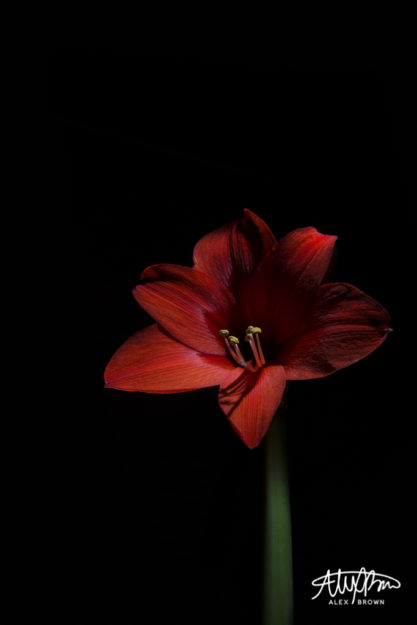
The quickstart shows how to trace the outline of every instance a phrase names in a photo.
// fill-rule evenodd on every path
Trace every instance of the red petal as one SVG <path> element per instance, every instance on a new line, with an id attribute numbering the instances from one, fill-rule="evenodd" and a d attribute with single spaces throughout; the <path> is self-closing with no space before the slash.
<path id="1" fill-rule="evenodd" d="M 310 306 L 310 298 L 320 284 L 328 269 L 333 253 L 336 236 L 320 234 L 313 226 L 294 230 L 279 241 L 264 260 L 257 271 L 245 285 L 243 303 L 248 318 L 254 319 L 252 324 L 264 323 L 267 334 L 274 335 L 277 342 L 281 343 L 301 331 L 306 311 Z"/>
<path id="2" fill-rule="evenodd" d="M 311 290 L 320 285 L 328 269 L 337 236 L 320 234 L 314 227 L 306 227 L 292 231 L 280 240 L 275 251 L 271 257 L 271 262 L 275 269 L 291 277 L 292 284 L 298 288 Z"/>
<path id="3" fill-rule="evenodd" d="M 233 296 L 226 291 L 222 285 L 209 276 L 192 268 L 166 264 L 161 264 L 147 268 L 142 274 L 143 282 L 134 289 L 133 294 L 141 306 L 172 336 L 183 343 L 201 352 L 224 356 L 226 352 L 224 341 L 219 335 L 219 330 L 229 328 L 231 315 L 236 304 Z"/>
<path id="4" fill-rule="evenodd" d="M 236 367 L 225 357 L 213 356 L 201 354 L 170 338 L 159 329 L 155 324 L 136 333 L 127 340 L 115 353 L 106 367 L 104 378 L 107 387 L 130 391 L 139 391 L 153 393 L 170 393 L 186 391 L 220 384 Z"/>
<path id="5" fill-rule="evenodd" d="M 286 382 L 284 367 L 277 365 L 270 365 L 255 373 L 245 371 L 239 375 L 239 371 L 232 373 L 231 378 L 220 387 L 219 394 L 219 402 L 223 411 L 228 417 L 233 428 L 245 444 L 250 448 L 256 447 L 265 435 L 281 401 Z"/>
<path id="6" fill-rule="evenodd" d="M 279 362 L 284 365 L 287 379 L 309 379 L 326 376 L 363 358 L 375 350 L 386 338 L 389 328 L 390 317 L 387 311 L 376 301 L 352 285 L 344 283 L 324 284 L 318 290 L 311 314 L 309 327 L 305 333 L 288 341 L 280 347 Z"/>
<path id="7" fill-rule="evenodd" d="M 234 290 L 237 283 L 251 273 L 257 266 L 261 260 L 277 241 L 265 222 L 250 210 L 244 209 L 242 216 L 234 222 L 204 236 L 196 245 L 194 249 L 194 262 L 197 269 L 213 277 L 224 284 L 229 289 Z"/>

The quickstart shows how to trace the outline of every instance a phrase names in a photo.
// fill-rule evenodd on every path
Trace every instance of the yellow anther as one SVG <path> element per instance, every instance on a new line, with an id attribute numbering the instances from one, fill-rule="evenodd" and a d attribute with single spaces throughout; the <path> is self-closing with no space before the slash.
<path id="1" fill-rule="evenodd" d="M 239 344 L 239 339 L 237 337 L 233 336 L 229 336 L 228 338 L 230 343 L 237 344 Z"/>
<path id="2" fill-rule="evenodd" d="M 253 336 L 252 332 L 248 332 L 248 329 L 246 332 L 245 341 L 249 342 L 249 341 L 253 339 Z"/>
<path id="3" fill-rule="evenodd" d="M 262 333 L 262 331 L 260 327 L 256 327 L 251 325 L 246 329 L 246 334 L 253 334 Z"/>
<path id="4" fill-rule="evenodd" d="M 229 334 L 229 330 L 225 329 L 221 329 L 219 332 L 220 335 L 223 336 L 227 337 Z"/>

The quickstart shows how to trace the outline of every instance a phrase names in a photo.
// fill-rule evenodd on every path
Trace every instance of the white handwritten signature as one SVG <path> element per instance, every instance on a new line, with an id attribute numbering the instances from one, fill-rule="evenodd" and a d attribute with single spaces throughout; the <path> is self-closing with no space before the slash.
<path id="1" fill-rule="evenodd" d="M 387 575 L 376 573 L 374 570 L 368 571 L 363 567 L 358 571 L 339 571 L 331 573 L 329 569 L 326 574 L 312 581 L 312 586 L 320 588 L 316 595 L 311 600 L 316 599 L 326 587 L 331 598 L 334 598 L 337 594 L 352 593 L 352 605 L 355 601 L 357 594 L 363 594 L 364 598 L 374 586 L 378 593 L 386 589 L 397 589 L 401 587 L 400 582 L 394 578 Z"/>

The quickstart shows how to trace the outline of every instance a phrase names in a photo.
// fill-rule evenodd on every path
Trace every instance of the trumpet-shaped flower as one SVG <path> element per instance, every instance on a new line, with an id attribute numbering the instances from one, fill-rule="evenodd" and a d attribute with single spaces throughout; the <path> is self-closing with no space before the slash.
<path id="1" fill-rule="evenodd" d="M 264 436 L 281 401 L 287 380 L 305 380 L 327 376 L 362 359 L 382 344 L 389 330 L 390 315 L 379 303 L 352 285 L 345 283 L 327 283 L 325 279 L 333 253 L 336 236 L 320 234 L 314 227 L 301 228 L 291 232 L 278 241 L 264 221 L 245 208 L 242 217 L 204 236 L 194 247 L 193 267 L 165 264 L 153 265 L 143 271 L 140 283 L 132 292 L 138 302 L 157 323 L 135 333 L 114 354 L 105 370 L 105 387 L 151 393 L 176 393 L 214 386 L 219 386 L 219 404 L 235 431 L 249 448 L 256 447 Z"/>

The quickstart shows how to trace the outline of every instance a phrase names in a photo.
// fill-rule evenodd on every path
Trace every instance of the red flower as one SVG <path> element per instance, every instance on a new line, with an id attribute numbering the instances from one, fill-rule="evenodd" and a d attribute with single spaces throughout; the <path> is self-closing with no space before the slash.
<path id="1" fill-rule="evenodd" d="M 105 371 L 105 386 L 123 390 L 153 393 L 174 393 L 219 385 L 219 403 L 234 429 L 248 447 L 256 447 L 263 438 L 280 403 L 287 380 L 299 380 L 324 377 L 361 359 L 375 350 L 385 339 L 389 330 L 390 315 L 379 303 L 350 284 L 324 282 L 337 236 L 322 235 L 313 227 L 299 228 L 277 242 L 269 227 L 254 213 L 245 209 L 240 219 L 203 237 L 194 248 L 194 264 L 193 268 L 167 264 L 154 265 L 145 269 L 133 293 L 138 302 L 157 323 L 134 334 L 114 354 Z"/>

